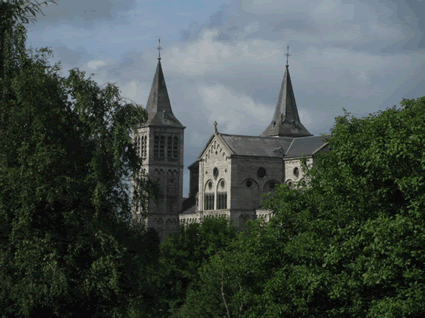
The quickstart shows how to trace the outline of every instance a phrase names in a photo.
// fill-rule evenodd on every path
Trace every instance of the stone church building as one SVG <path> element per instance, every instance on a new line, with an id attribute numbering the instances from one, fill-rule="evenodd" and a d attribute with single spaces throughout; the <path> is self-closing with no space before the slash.
<path id="1" fill-rule="evenodd" d="M 275 111 L 270 123 L 260 136 L 231 135 L 219 132 L 215 121 L 214 131 L 196 161 L 189 166 L 190 174 L 189 198 L 183 198 L 183 185 L 184 127 L 173 113 L 159 56 L 157 66 L 146 108 L 148 115 L 148 122 L 135 133 L 135 142 L 140 155 L 144 159 L 143 168 L 148 176 L 159 184 L 161 190 L 158 204 L 150 200 L 147 208 L 148 216 L 145 222 L 147 226 L 155 228 L 163 239 L 169 234 L 178 231 L 179 227 L 195 222 L 201 222 L 204 217 L 226 216 L 232 219 L 235 226 L 240 229 L 244 229 L 244 224 L 247 219 L 263 218 L 267 221 L 270 217 L 270 211 L 262 209 L 262 194 L 274 192 L 275 187 L 282 183 L 294 183 L 302 178 L 300 157 L 306 156 L 310 165 L 315 165 L 315 155 L 319 152 L 327 152 L 329 147 L 322 137 L 311 135 L 300 121 L 287 63 Z"/>

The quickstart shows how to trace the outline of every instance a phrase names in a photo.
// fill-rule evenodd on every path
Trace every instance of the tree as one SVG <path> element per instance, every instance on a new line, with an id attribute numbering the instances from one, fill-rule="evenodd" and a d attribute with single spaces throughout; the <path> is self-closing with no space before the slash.
<path id="1" fill-rule="evenodd" d="M 232 225 L 230 220 L 226 218 L 220 217 L 218 218 L 205 218 L 201 224 L 191 224 L 186 227 L 181 227 L 179 232 L 166 238 L 160 245 L 160 255 L 158 267 L 152 277 L 157 290 L 157 294 L 159 299 L 159 306 L 156 316 L 167 317 L 174 316 L 186 297 L 186 292 L 189 286 L 199 278 L 198 270 L 201 265 L 221 250 L 225 250 L 230 243 L 236 237 L 237 231 Z"/>
<path id="2" fill-rule="evenodd" d="M 399 109 L 394 107 L 360 119 L 345 115 L 337 118 L 329 140 L 331 152 L 317 156 L 317 166 L 308 170 L 304 185 L 290 189 L 287 185 L 281 185 L 265 207 L 275 212 L 275 216 L 263 227 L 253 221 L 248 228 L 248 233 L 230 245 L 228 251 L 215 256 L 201 268 L 199 284 L 190 289 L 181 311 L 181 317 L 216 317 L 220 316 L 261 317 L 421 317 L 424 313 L 425 288 L 424 271 L 425 222 L 423 216 L 425 200 L 424 164 L 425 160 L 425 96 L 416 100 L 403 100 Z"/>
<path id="3" fill-rule="evenodd" d="M 127 181 L 133 176 L 139 190 L 134 197 L 134 202 L 144 202 L 152 194 L 153 184 L 149 179 L 137 175 L 142 163 L 132 143 L 130 133 L 146 120 L 146 112 L 136 105 L 123 102 L 118 88 L 111 84 L 102 89 L 82 72 L 74 68 L 66 79 L 59 75 L 60 65 L 50 66 L 47 60 L 52 54 L 48 49 L 33 51 L 11 46 L 11 50 L 3 61 L 7 68 L 7 76 L 1 77 L 2 95 L 0 103 L 0 307 L 4 316 L 11 317 L 17 316 L 36 317 L 43 315 L 73 317 L 79 314 L 133 317 L 149 314 L 153 294 L 147 276 L 147 269 L 158 255 L 158 238 L 137 222 L 128 222 L 132 212 Z"/>
<path id="4" fill-rule="evenodd" d="M 41 12 L 41 5 L 50 3 L 48 2 L 56 3 L 55 0 L 47 0 L 40 3 L 36 0 L 35 3 L 28 0 L 2 0 L 0 3 L 0 79 L 4 78 L 5 74 L 7 77 L 7 71 L 13 66 L 17 67 L 16 63 L 19 59 L 16 57 L 25 51 L 26 30 L 23 24 L 27 24 L 30 21 L 34 23 L 36 19 L 36 13 Z M 4 72 L 6 67 L 6 75 Z"/>

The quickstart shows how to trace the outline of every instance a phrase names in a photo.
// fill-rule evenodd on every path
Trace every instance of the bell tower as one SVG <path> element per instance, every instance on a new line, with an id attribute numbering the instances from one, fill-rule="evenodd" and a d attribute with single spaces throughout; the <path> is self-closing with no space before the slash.
<path id="1" fill-rule="evenodd" d="M 148 115 L 148 119 L 145 125 L 138 129 L 135 142 L 142 157 L 144 159 L 142 168 L 150 178 L 159 185 L 159 200 L 157 204 L 150 198 L 147 207 L 147 217 L 145 221 L 147 228 L 155 228 L 159 234 L 161 240 L 171 233 L 179 231 L 179 212 L 181 209 L 183 193 L 183 178 L 184 130 L 185 128 L 173 114 L 162 68 L 160 53 L 161 48 L 159 44 L 158 49 L 159 53 L 157 66 L 146 107 Z"/>

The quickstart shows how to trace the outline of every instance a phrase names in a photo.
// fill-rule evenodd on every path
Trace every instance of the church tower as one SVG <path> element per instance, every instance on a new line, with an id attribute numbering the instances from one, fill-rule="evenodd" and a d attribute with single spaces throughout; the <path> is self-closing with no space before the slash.
<path id="1" fill-rule="evenodd" d="M 155 228 L 158 232 L 161 239 L 163 239 L 171 233 L 179 231 L 179 213 L 182 204 L 183 186 L 183 170 L 184 130 L 185 128 L 173 114 L 169 97 L 161 64 L 160 51 L 159 53 L 158 62 L 146 107 L 148 115 L 148 119 L 145 125 L 140 128 L 136 137 L 136 144 L 143 159 L 144 159 L 142 168 L 149 177 L 159 185 L 159 200 L 157 204 L 152 200 L 149 200 L 147 210 L 148 216 L 145 221 L 147 228 Z M 160 45 L 157 50 L 161 50 Z"/>
<path id="2" fill-rule="evenodd" d="M 287 58 L 286 67 L 275 111 L 272 121 L 266 129 L 260 136 L 273 137 L 303 137 L 312 136 L 302 124 L 299 117 L 293 89 L 289 72 L 288 57 L 290 53 L 286 53 Z"/>

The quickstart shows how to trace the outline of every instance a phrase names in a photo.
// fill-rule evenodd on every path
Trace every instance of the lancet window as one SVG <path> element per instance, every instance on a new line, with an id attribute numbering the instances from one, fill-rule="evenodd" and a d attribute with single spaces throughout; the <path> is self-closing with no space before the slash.
<path id="1" fill-rule="evenodd" d="M 136 151 L 136 153 L 139 154 L 140 138 L 138 135 L 137 138 L 136 136 L 134 140 L 134 144 Z"/>
<path id="2" fill-rule="evenodd" d="M 207 210 L 213 210 L 214 208 L 214 193 L 207 193 L 206 195 L 205 193 L 204 204 L 204 209 Z"/>
<path id="3" fill-rule="evenodd" d="M 141 141 L 141 156 L 142 158 L 146 158 L 147 150 L 147 136 L 142 136 Z"/>
<path id="4" fill-rule="evenodd" d="M 227 192 L 218 192 L 217 195 L 217 209 L 226 209 L 227 207 Z"/>
<path id="5" fill-rule="evenodd" d="M 167 139 L 167 158 L 170 159 L 171 159 L 172 155 L 172 138 L 170 135 Z"/>
<path id="6" fill-rule="evenodd" d="M 155 136 L 154 139 L 154 157 L 157 158 L 159 157 L 159 136 Z"/>
<path id="7" fill-rule="evenodd" d="M 179 148 L 178 150 L 179 139 L 176 135 L 173 140 L 173 157 L 174 159 L 178 159 L 179 155 L 178 157 L 178 152 Z"/>
<path id="8" fill-rule="evenodd" d="M 166 137 L 162 136 L 160 138 L 160 143 L 159 148 L 160 156 L 158 157 L 163 158 L 164 158 L 164 154 L 165 142 L 165 138 Z"/>

